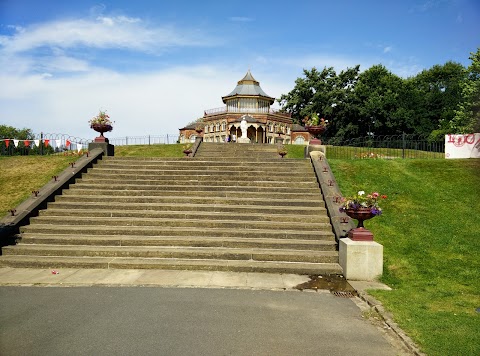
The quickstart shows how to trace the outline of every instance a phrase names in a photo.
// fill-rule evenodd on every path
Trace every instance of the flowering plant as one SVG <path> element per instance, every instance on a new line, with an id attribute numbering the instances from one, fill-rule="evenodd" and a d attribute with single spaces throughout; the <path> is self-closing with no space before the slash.
<path id="1" fill-rule="evenodd" d="M 109 115 L 107 115 L 105 111 L 100 110 L 98 115 L 89 120 L 90 127 L 93 128 L 97 125 L 101 125 L 105 126 L 110 129 L 106 131 L 110 131 L 113 129 L 112 122 L 110 119 Z"/>
<path id="2" fill-rule="evenodd" d="M 319 126 L 326 127 L 328 124 L 328 120 L 323 119 L 325 118 L 320 118 L 318 114 L 314 113 L 309 118 L 308 116 L 303 119 L 302 122 L 307 126 Z"/>
<path id="3" fill-rule="evenodd" d="M 351 210 L 370 209 L 370 212 L 374 215 L 381 215 L 382 211 L 378 203 L 379 199 L 385 199 L 388 197 L 385 195 L 381 195 L 377 192 L 373 192 L 366 195 L 364 191 L 360 191 L 352 197 L 342 197 L 342 204 L 338 211 L 343 212 L 347 210 Z"/>

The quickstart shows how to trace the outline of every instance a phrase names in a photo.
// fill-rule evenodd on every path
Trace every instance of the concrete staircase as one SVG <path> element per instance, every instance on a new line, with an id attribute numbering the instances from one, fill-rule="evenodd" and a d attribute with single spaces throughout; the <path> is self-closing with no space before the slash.
<path id="1" fill-rule="evenodd" d="M 342 273 L 338 260 L 337 246 L 312 167 L 308 160 L 280 159 L 274 145 L 225 144 L 203 143 L 194 158 L 175 159 L 106 157 L 52 203 L 21 230 L 21 238 L 17 245 L 3 248 L 0 264 L 18 267 L 57 268 L 63 267 L 108 268 L 149 268 L 242 271 L 309 274 L 325 274 Z"/>

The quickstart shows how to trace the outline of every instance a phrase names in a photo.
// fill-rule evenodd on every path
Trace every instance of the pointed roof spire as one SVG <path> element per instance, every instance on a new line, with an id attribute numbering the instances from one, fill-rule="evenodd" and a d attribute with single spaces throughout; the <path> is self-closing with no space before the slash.
<path id="1" fill-rule="evenodd" d="M 267 95 L 262 89 L 259 82 L 254 78 L 249 69 L 244 77 L 239 81 L 238 81 L 237 85 L 233 91 L 221 99 L 225 102 L 225 99 L 236 95 L 247 96 L 261 96 L 270 100 L 273 102 L 275 99 Z"/>

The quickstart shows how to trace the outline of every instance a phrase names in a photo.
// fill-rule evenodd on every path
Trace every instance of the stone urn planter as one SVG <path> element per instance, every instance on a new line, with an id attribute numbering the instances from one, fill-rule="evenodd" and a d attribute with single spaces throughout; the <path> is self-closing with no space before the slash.
<path id="1" fill-rule="evenodd" d="M 108 142 L 108 139 L 104 137 L 103 133 L 112 131 L 113 127 L 111 125 L 107 124 L 92 124 L 90 127 L 94 130 L 100 133 L 100 136 L 95 138 L 95 142 Z"/>
<path id="2" fill-rule="evenodd" d="M 187 158 L 188 157 L 190 157 L 188 156 L 192 153 L 192 149 L 184 149 L 183 152 Z"/>
<path id="3" fill-rule="evenodd" d="M 310 144 L 319 145 L 321 144 L 321 141 L 319 137 L 326 129 L 326 126 L 322 125 L 314 125 L 310 126 L 305 126 L 305 129 L 314 137 L 311 141 L 310 139 Z"/>
<path id="4" fill-rule="evenodd" d="M 348 232 L 348 237 L 353 241 L 373 241 L 373 235 L 371 231 L 365 229 L 364 225 L 364 221 L 372 218 L 376 216 L 371 210 L 370 208 L 360 208 L 356 209 L 346 209 L 345 212 L 347 216 L 358 221 L 357 227 L 353 229 Z"/>

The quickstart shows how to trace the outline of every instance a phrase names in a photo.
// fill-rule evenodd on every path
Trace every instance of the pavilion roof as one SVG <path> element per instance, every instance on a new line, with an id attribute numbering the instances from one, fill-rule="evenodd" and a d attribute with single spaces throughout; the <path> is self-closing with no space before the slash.
<path id="1" fill-rule="evenodd" d="M 238 81 L 237 85 L 234 90 L 227 95 L 221 98 L 225 103 L 225 99 L 230 97 L 239 95 L 242 96 L 261 96 L 269 99 L 274 100 L 274 98 L 265 93 L 260 86 L 259 82 L 255 79 L 249 69 L 245 76 L 239 81 Z"/>

